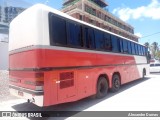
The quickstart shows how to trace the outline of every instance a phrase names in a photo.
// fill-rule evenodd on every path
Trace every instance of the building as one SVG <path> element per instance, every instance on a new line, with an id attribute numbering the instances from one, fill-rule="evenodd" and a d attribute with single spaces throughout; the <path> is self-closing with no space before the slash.
<path id="1" fill-rule="evenodd" d="M 9 37 L 8 39 L 9 28 L 9 24 L 12 20 L 13 19 L 24 10 L 25 10 L 24 8 L 20 7 L 18 7 L 8 6 L 1 2 L 0 3 L 1 3 L 0 6 L 0 70 L 8 70 L 9 57 L 7 56 L 9 56 L 8 47 Z"/>
<path id="2" fill-rule="evenodd" d="M 6 6 L 7 7 L 1 7 L 0 5 L 1 10 L 0 11 L 0 22 L 7 24 L 9 24 L 13 18 L 14 18 L 23 11 L 26 9 L 19 7 L 8 6 L 10 7 Z"/>
<path id="3" fill-rule="evenodd" d="M 134 29 L 132 26 L 125 22 L 121 20 L 117 17 L 113 15 L 109 12 L 108 11 L 107 9 L 108 3 L 104 1 L 106 0 L 64 0 L 63 7 L 61 11 L 70 15 L 76 18 L 86 22 L 102 28 L 117 34 L 133 40 L 138 42 L 138 36 L 134 35 Z"/>
<path id="4" fill-rule="evenodd" d="M 8 34 L 9 30 L 8 25 L 7 25 L 3 23 L 1 23 L 0 26 L 0 70 L 8 70 L 8 62 L 9 64 L 8 57 L 9 59 L 8 55 L 9 57 L 8 46 L 8 39 L 9 41 Z"/>
<path id="5" fill-rule="evenodd" d="M 9 60 L 8 62 L 9 57 L 7 56 L 9 56 L 8 47 L 8 34 L 3 34 L 5 33 L 1 34 L 0 35 L 0 70 L 8 70 L 8 66 Z"/>

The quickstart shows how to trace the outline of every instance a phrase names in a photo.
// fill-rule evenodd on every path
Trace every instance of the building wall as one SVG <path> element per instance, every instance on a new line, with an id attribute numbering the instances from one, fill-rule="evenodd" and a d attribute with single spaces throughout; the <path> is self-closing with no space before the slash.
<path id="1" fill-rule="evenodd" d="M 18 7 L 8 6 L 4 6 L 0 5 L 0 22 L 5 24 L 9 24 L 12 20 L 13 19 L 19 14 L 25 10 L 24 8 Z"/>
<path id="2" fill-rule="evenodd" d="M 69 3 L 72 5 L 64 6 L 64 9 L 63 7 L 62 12 L 66 13 L 78 19 L 82 20 L 86 22 L 102 28 L 112 32 L 130 39 L 136 41 L 138 41 L 138 37 L 134 35 L 134 28 L 130 25 L 127 23 L 126 23 L 118 18 L 114 16 L 113 15 L 102 8 L 101 7 L 94 4 L 88 0 L 76 0 L 78 1 L 73 4 Z"/>
<path id="3" fill-rule="evenodd" d="M 2 1 L 0 0 L 0 70 L 8 70 L 9 64 L 8 66 L 9 59 L 8 54 L 9 56 L 8 47 L 8 32 L 9 24 L 12 20 L 13 19 L 19 14 L 23 11 L 25 10 L 25 8 L 19 7 L 15 7 L 12 5 L 7 4 L 7 0 L 2 0 Z"/>
<path id="4" fill-rule="evenodd" d="M 0 34 L 0 70 L 8 70 L 9 66 L 9 59 L 8 44 L 8 35 L 6 34 Z"/>
<path id="5" fill-rule="evenodd" d="M 8 55 L 9 57 L 8 47 L 8 43 L 6 43 L 0 42 L 0 70 L 8 70 L 9 65 L 8 67 L 9 58 Z"/>
<path id="6" fill-rule="evenodd" d="M 2 22 L 6 23 L 10 23 L 12 20 L 13 19 L 19 14 L 23 11 L 24 11 L 24 8 L 17 7 L 13 7 L 11 6 L 9 7 L 4 7 L 4 13 L 2 14 L 3 16 L 3 21 Z"/>

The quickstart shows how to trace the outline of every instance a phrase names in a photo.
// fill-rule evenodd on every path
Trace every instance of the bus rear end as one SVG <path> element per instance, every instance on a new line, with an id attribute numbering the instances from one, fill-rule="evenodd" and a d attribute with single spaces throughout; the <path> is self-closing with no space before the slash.
<path id="1" fill-rule="evenodd" d="M 12 21 L 10 25 L 10 30 L 9 37 L 10 41 L 9 46 L 9 53 L 10 51 L 9 58 L 9 72 L 10 86 L 9 84 L 10 89 L 10 93 L 21 98 L 24 98 L 28 100 L 28 102 L 32 102 L 37 105 L 40 106 L 44 106 L 44 73 L 42 70 L 41 72 L 38 70 L 40 66 L 39 67 L 39 62 L 44 56 L 45 55 L 43 51 L 34 47 L 37 45 L 41 45 L 41 44 L 43 40 L 43 14 L 40 5 L 39 5 L 31 7 L 23 12 Z M 46 40 L 45 44 L 48 44 Z"/>
<path id="2" fill-rule="evenodd" d="M 44 88 L 44 72 L 40 72 L 33 70 L 31 69 L 33 68 L 27 68 L 24 66 L 19 65 L 22 63 L 25 65 L 28 61 L 28 63 L 32 62 L 33 58 L 27 55 L 26 51 L 24 51 L 24 52 L 12 54 L 10 54 L 10 65 L 9 78 L 10 86 L 9 84 L 10 89 L 10 93 L 21 98 L 24 98 L 28 100 L 28 102 L 30 102 L 34 103 L 39 106 L 43 106 Z M 20 62 L 16 64 L 13 63 L 16 63 L 16 61 Z M 19 67 L 14 67 L 14 65 L 18 66 Z M 34 53 L 29 53 L 32 54 Z M 27 64 L 26 66 L 28 66 Z"/>

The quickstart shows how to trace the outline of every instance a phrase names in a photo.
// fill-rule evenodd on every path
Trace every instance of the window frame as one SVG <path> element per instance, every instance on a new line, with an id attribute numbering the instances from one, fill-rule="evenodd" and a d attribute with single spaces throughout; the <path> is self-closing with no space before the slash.
<path id="1" fill-rule="evenodd" d="M 66 30 L 67 34 L 67 44 L 69 47 L 78 48 L 83 48 L 84 46 L 83 36 L 82 25 L 78 23 L 76 23 L 76 22 L 71 20 L 67 20 L 66 22 L 66 26 L 67 32 Z M 71 29 L 67 27 L 70 27 L 68 25 L 70 24 L 74 24 L 74 27 L 79 26 L 80 30 L 80 35 L 81 33 L 80 40 L 79 42 L 77 37 L 77 42 L 81 43 L 79 45 L 71 44 L 69 41 L 70 37 L 69 33 L 70 35 L 70 31 L 67 29 Z M 76 27 L 75 29 L 77 29 Z M 74 37 L 75 37 L 75 36 L 74 35 Z M 75 40 L 76 40 L 76 39 L 75 38 Z"/>
<path id="2" fill-rule="evenodd" d="M 104 51 L 104 48 L 105 48 L 105 41 L 104 41 L 104 35 L 103 32 L 100 31 L 95 29 L 94 29 L 94 35 L 95 35 L 95 48 L 96 48 L 96 50 L 100 50 L 101 51 L 103 50 Z M 99 42 L 99 44 L 98 44 L 98 40 L 97 40 L 98 37 L 97 36 L 100 33 L 102 36 L 101 35 L 102 39 L 101 39 L 102 41 Z M 102 44 L 103 43 L 103 45 L 102 48 L 99 47 L 100 46 L 100 44 Z M 102 43 L 100 43 L 100 42 L 102 42 Z M 98 34 L 97 33 L 98 33 Z"/>
<path id="3" fill-rule="evenodd" d="M 112 45 L 111 34 L 103 32 L 104 36 L 103 34 L 104 38 L 104 43 L 105 43 L 104 47 L 104 51 L 110 51 L 108 52 L 112 51 Z M 109 44 L 108 46 L 106 45 Z M 107 39 L 106 40 L 106 38 L 107 38 Z"/>
<path id="4" fill-rule="evenodd" d="M 50 25 L 49 30 L 50 44 L 52 46 L 60 46 L 67 47 L 67 40 L 68 42 L 67 38 L 66 25 L 66 20 L 62 17 L 58 15 L 54 14 L 50 12 L 49 15 L 49 27 Z M 54 36 L 53 33 L 53 26 L 52 28 L 53 24 L 53 16 L 56 17 L 60 18 L 64 20 L 65 20 L 65 27 L 66 41 L 66 45 L 62 44 L 56 43 L 53 37 Z"/>
<path id="5" fill-rule="evenodd" d="M 95 42 L 95 38 L 94 29 L 90 27 L 85 25 L 84 27 L 83 25 L 83 34 L 84 44 L 84 48 L 87 49 L 95 50 L 96 48 Z M 89 33 L 91 29 L 93 37 L 93 45 L 92 43 L 93 47 L 88 46 L 88 48 L 87 45 L 88 44 L 88 45 L 92 42 L 89 40 L 88 39 L 88 43 L 87 43 L 86 39 L 86 32 L 85 31 L 87 27 Z M 88 33 L 87 38 L 89 38 L 89 34 Z"/>
<path id="6" fill-rule="evenodd" d="M 145 56 L 146 54 L 146 48 L 143 46 L 139 44 L 128 40 L 128 39 L 120 37 L 116 35 L 106 32 L 103 31 L 89 26 L 82 23 L 77 22 L 56 14 L 54 13 L 49 12 L 48 16 L 49 22 L 49 29 L 50 45 L 53 46 L 58 46 L 75 48 L 84 49 L 96 50 L 99 51 L 117 53 L 121 54 L 136 55 Z M 52 29 L 53 23 L 53 18 L 54 16 L 59 18 L 65 21 L 65 28 L 66 42 L 65 46 L 64 44 L 57 44 L 55 40 L 53 38 L 53 27 Z M 73 44 L 69 44 L 69 39 L 67 24 L 69 24 L 69 23 L 77 25 L 79 28 L 77 29 L 80 29 L 80 36 L 82 36 L 78 39 L 76 39 L 81 41 L 77 41 L 75 42 L 80 43 L 79 45 Z M 90 37 L 94 40 L 89 41 L 88 45 L 89 44 L 91 43 L 91 47 L 87 47 L 87 45 L 86 34 L 90 35 L 85 31 L 85 28 L 87 28 L 89 33 L 90 30 L 92 32 Z M 98 43 L 96 39 L 96 36 L 97 34 L 101 34 L 99 38 L 102 39 L 102 43 Z M 110 45 L 110 48 L 108 49 L 106 49 L 106 44 L 107 42 L 109 47 Z M 101 44 L 105 44 L 101 47 L 103 48 L 100 48 Z M 127 51 L 124 51 L 124 48 L 125 46 Z M 115 50 L 114 47 L 117 47 Z M 123 43 L 126 42 L 125 44 Z M 137 49 L 136 47 L 137 45 Z"/>

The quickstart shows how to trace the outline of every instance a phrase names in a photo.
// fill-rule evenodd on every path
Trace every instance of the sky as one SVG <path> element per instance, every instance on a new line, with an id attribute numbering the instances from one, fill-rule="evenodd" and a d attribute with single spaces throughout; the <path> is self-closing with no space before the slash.
<path id="1" fill-rule="evenodd" d="M 140 37 L 139 42 L 143 44 L 146 42 L 149 42 L 150 44 L 157 41 L 160 46 L 160 0 L 104 0 L 109 4 L 108 8 L 109 12 L 126 22 L 128 23 L 134 27 L 134 33 Z M 20 4 L 20 1 L 25 1 L 27 6 L 32 5 L 38 3 L 42 3 L 54 8 L 60 10 L 62 6 L 63 0 L 17 0 Z M 14 1 L 12 0 L 8 0 L 9 2 Z M 17 3 L 14 4 L 18 4 L 18 2 Z"/>

